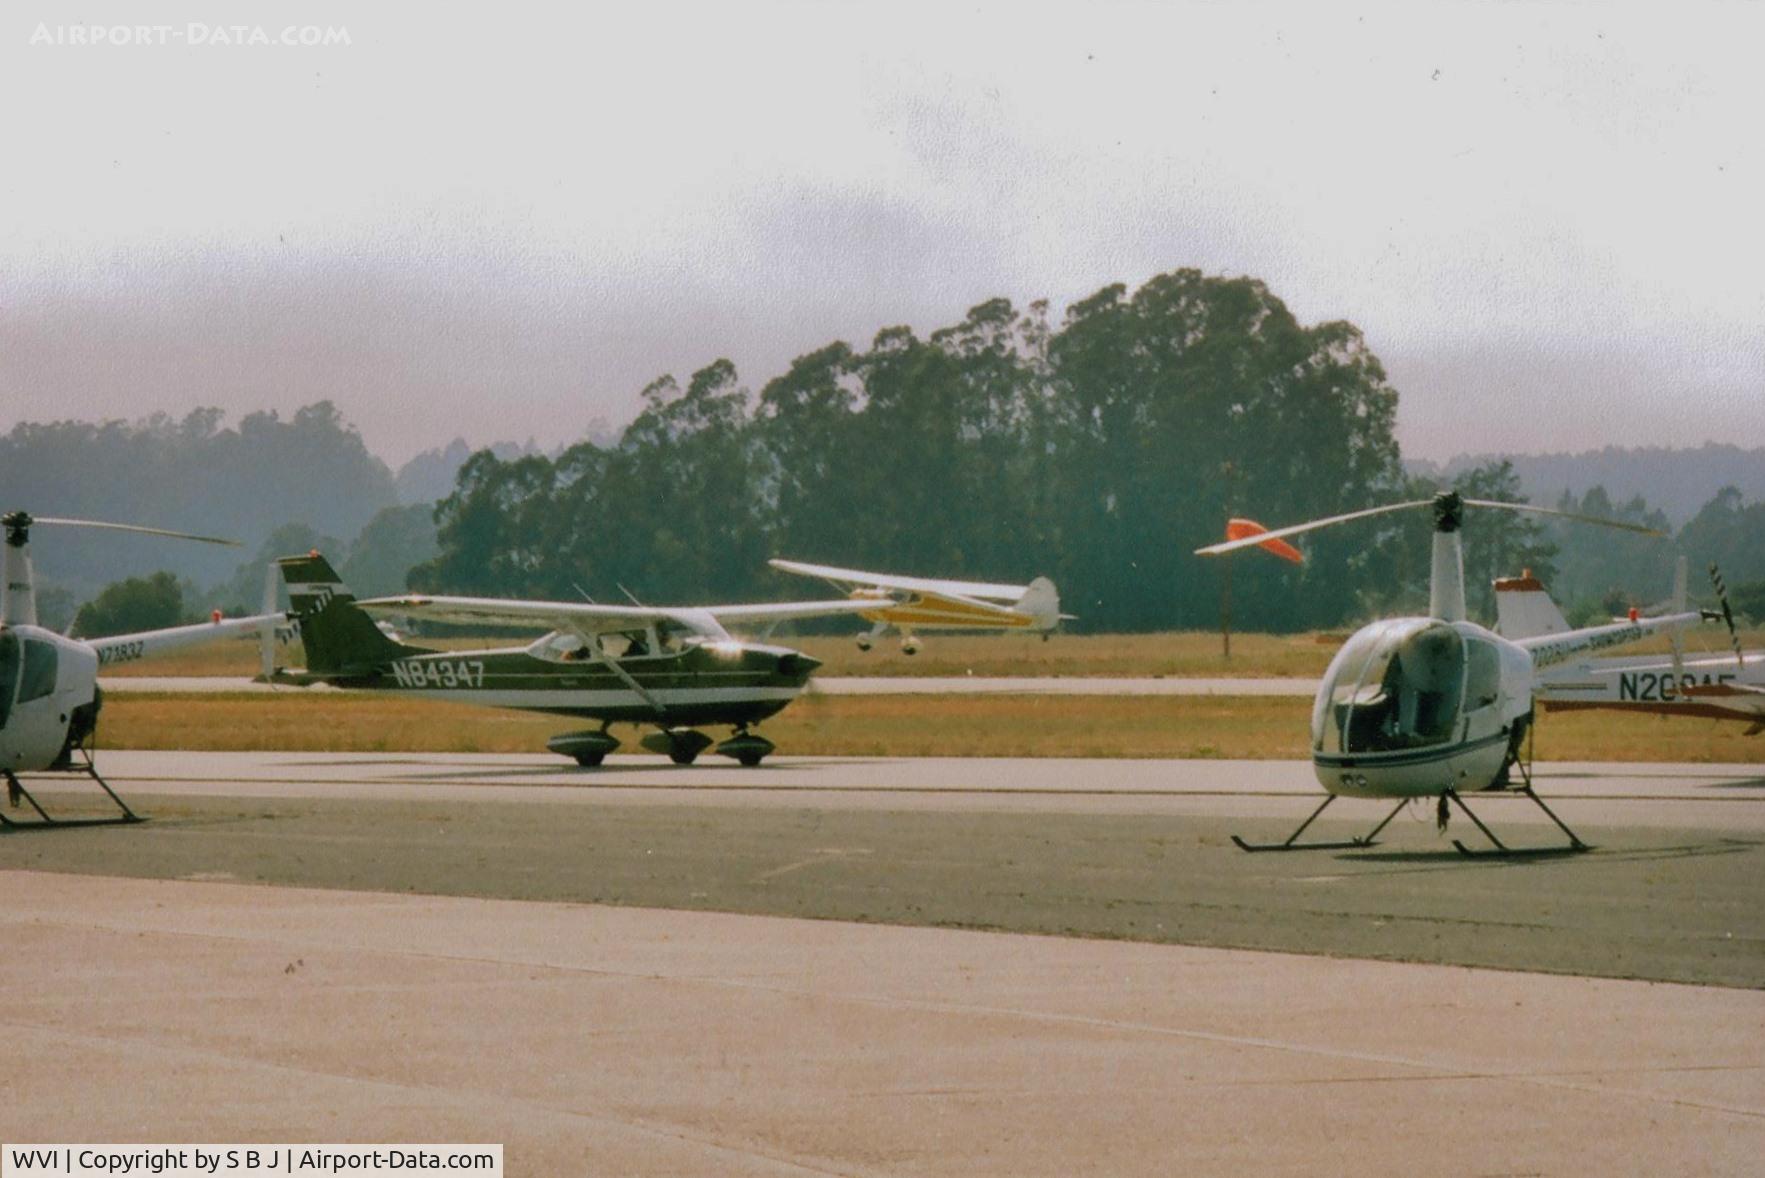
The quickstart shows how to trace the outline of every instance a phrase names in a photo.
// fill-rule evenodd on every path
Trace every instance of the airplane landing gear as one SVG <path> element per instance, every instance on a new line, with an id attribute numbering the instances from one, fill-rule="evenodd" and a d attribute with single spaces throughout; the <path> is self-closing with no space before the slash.
<path id="1" fill-rule="evenodd" d="M 642 746 L 650 751 L 666 755 L 675 765 L 691 765 L 699 754 L 712 744 L 712 738 L 699 731 L 688 728 L 665 728 L 656 732 L 645 735 L 640 742 Z"/>
<path id="2" fill-rule="evenodd" d="M 721 755 L 732 757 L 742 766 L 751 768 L 758 766 L 763 758 L 775 750 L 775 744 L 762 736 L 750 732 L 744 727 L 737 730 L 735 735 L 718 745 L 716 751 Z"/>
<path id="3" fill-rule="evenodd" d="M 619 747 L 619 741 L 605 727 L 601 729 L 561 734 L 547 740 L 548 750 L 576 760 L 579 765 L 591 767 L 600 765 L 606 755 Z"/>

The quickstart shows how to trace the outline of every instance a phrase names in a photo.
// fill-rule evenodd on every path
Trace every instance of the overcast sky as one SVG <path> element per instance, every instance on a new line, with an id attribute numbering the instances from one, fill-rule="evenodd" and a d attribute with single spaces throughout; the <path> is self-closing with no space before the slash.
<path id="1" fill-rule="evenodd" d="M 1407 455 L 1719 441 L 1765 446 L 1765 148 L 1764 6 L 1450 6 L 914 5 L 482 6 L 483 16 L 435 15 L 432 4 L 18 3 L 0 16 L 0 94 L 9 124 L 0 161 L 0 429 L 22 420 L 279 408 L 330 397 L 391 463 L 452 439 L 571 441 L 596 418 L 623 422 L 647 380 L 728 356 L 755 390 L 797 355 L 840 337 L 860 346 L 889 323 L 933 330 L 990 296 L 1067 302 L 1181 266 L 1261 278 L 1306 322 L 1345 318 L 1361 326 L 1401 392 L 1398 432 Z M 220 44 L 290 27 L 346 30 L 347 46 Z M 72 44 L 120 21 L 131 44 Z"/>

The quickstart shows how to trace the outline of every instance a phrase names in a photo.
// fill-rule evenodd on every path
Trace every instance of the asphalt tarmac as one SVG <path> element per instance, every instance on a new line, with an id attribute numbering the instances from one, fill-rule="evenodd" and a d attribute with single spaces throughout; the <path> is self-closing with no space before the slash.
<path id="1" fill-rule="evenodd" d="M 9 1140 L 502 1140 L 513 1173 L 1603 1173 L 1755 1173 L 1765 1139 L 1765 778 L 1748 766 L 1549 766 L 1539 790 L 1598 850 L 1515 862 L 1460 857 L 1424 810 L 1402 815 L 1366 850 L 1247 856 L 1227 836 L 1282 837 L 1320 798 L 1305 763 L 782 759 L 754 771 L 622 757 L 590 772 L 541 756 L 117 753 L 103 754 L 108 777 L 152 820 L 142 826 L 3 835 L 0 1074 Z M 1549 843 L 1555 830 L 1522 798 L 1472 801 L 1514 843 Z M 1341 803 L 1317 825 L 1326 837 L 1364 830 L 1385 813 L 1374 803 Z"/>

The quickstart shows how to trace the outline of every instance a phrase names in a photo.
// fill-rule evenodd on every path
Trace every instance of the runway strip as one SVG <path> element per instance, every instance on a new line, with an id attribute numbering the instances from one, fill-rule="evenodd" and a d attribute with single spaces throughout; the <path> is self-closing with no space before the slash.
<path id="1" fill-rule="evenodd" d="M 1190 948 L 606 907 L 79 877 L 3 872 L 0 1039 L 8 1131 L 38 1140 L 504 1141 L 509 1174 L 1402 1174 L 1749 1174 L 1765 1154 L 1765 993 Z"/>

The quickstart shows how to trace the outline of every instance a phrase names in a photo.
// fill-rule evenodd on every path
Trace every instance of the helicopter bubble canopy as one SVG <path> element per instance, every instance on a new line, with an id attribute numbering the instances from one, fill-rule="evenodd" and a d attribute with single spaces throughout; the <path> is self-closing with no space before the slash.
<path id="1" fill-rule="evenodd" d="M 1331 662 L 1313 707 L 1312 734 L 1313 754 L 1336 755 L 1392 753 L 1446 744 L 1454 737 L 1462 709 L 1468 660 L 1465 638 L 1452 624 L 1433 619 L 1411 618 L 1377 621 L 1354 634 Z"/>

